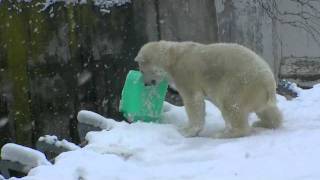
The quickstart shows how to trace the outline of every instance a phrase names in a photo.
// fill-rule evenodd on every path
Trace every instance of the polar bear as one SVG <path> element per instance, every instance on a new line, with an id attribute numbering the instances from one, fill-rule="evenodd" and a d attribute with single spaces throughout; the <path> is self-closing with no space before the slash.
<path id="1" fill-rule="evenodd" d="M 248 114 L 255 111 L 260 120 L 254 123 L 253 126 L 267 128 L 278 128 L 281 124 L 282 116 L 276 104 L 276 83 L 272 72 L 267 63 L 254 52 L 243 46 L 231 43 L 218 43 L 206 45 L 193 42 L 180 42 L 160 41 L 145 44 L 138 53 L 135 60 L 139 65 L 139 69 L 144 75 L 144 80 L 146 84 L 153 84 L 157 83 L 165 78 L 174 83 L 182 98 L 188 117 L 188 125 L 182 129 L 182 134 L 188 137 L 196 136 L 203 128 L 205 121 L 205 104 L 204 100 L 207 99 L 220 109 L 223 118 L 225 122 L 225 130 L 218 136 L 222 138 L 232 138 L 245 136 L 250 134 L 250 127 L 248 121 Z"/>

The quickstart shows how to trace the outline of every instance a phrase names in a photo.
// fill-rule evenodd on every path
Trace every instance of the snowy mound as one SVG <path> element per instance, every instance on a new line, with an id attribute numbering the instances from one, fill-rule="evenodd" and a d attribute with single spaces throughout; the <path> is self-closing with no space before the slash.
<path id="1" fill-rule="evenodd" d="M 94 126 L 95 127 L 97 127 L 101 129 L 109 130 L 113 128 L 117 123 L 113 119 L 109 119 L 102 116 L 96 113 L 90 111 L 82 110 L 78 113 L 77 118 L 80 123 L 82 123 Z"/>
<path id="2" fill-rule="evenodd" d="M 80 148 L 80 147 L 72 143 L 71 143 L 64 139 L 60 141 L 56 136 L 45 135 L 45 136 L 40 137 L 38 141 L 47 142 L 45 143 L 53 145 L 57 147 L 61 147 L 65 149 L 72 150 L 76 150 Z"/>
<path id="3" fill-rule="evenodd" d="M 42 165 L 51 165 L 51 164 L 46 158 L 44 154 L 39 151 L 26 147 L 17 144 L 9 143 L 5 145 L 4 145 L 1 150 L 1 159 L 5 160 L 9 160 L 14 162 L 18 162 L 22 164 L 27 166 L 28 169 Z"/>
<path id="4" fill-rule="evenodd" d="M 95 180 L 114 179 L 125 180 L 164 179 L 176 179 L 208 180 L 212 179 L 235 180 L 290 180 L 294 179 L 305 180 L 315 180 L 320 179 L 320 172 L 318 166 L 320 159 L 320 110 L 320 84 L 309 90 L 299 90 L 299 97 L 289 101 L 278 95 L 278 103 L 284 115 L 284 126 L 278 130 L 254 129 L 251 135 L 243 138 L 227 139 L 216 139 L 211 137 L 216 133 L 222 130 L 224 126 L 220 112 L 210 103 L 206 102 L 206 125 L 200 137 L 192 138 L 185 138 L 177 131 L 177 127 L 186 124 L 186 114 L 183 107 L 179 107 L 166 103 L 164 110 L 164 120 L 166 124 L 158 124 L 136 123 L 132 124 L 116 123 L 112 125 L 112 129 L 108 131 L 104 130 L 99 132 L 89 132 L 86 137 L 88 145 L 80 149 L 64 153 L 57 157 L 54 166 L 42 166 L 32 169 L 24 179 L 41 180 L 54 180 L 58 179 L 71 180 L 76 179 Z M 87 122 L 89 118 L 99 121 L 102 117 L 86 112 L 81 115 Z M 257 120 L 256 115 L 250 115 L 250 123 Z"/>

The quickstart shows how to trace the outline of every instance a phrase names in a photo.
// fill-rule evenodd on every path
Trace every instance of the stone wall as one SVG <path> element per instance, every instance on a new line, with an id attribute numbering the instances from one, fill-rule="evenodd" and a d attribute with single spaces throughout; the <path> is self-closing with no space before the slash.
<path id="1" fill-rule="evenodd" d="M 180 41 L 194 41 L 204 43 L 212 43 L 217 41 L 217 27 L 216 20 L 215 5 L 214 1 L 210 0 L 184 0 L 180 1 L 164 0 L 159 0 L 159 27 L 160 35 L 161 39 L 167 40 Z"/>
<path id="2" fill-rule="evenodd" d="M 126 4 L 120 7 L 114 7 L 111 13 L 102 13 L 99 8 L 89 3 L 76 5 L 60 3 L 53 4 L 44 11 L 36 5 L 37 1 L 27 2 L 13 2 L 3 1 L 0 5 L 0 54 L 1 84 L 0 93 L 7 103 L 9 123 L 14 125 L 8 127 L 14 136 L 9 139 L 1 139 L 2 143 L 9 141 L 14 141 L 20 144 L 31 146 L 39 136 L 46 134 L 54 134 L 61 138 L 67 139 L 78 142 L 76 116 L 78 111 L 82 109 L 92 110 L 106 116 L 118 119 L 122 119 L 121 113 L 117 112 L 122 88 L 127 72 L 137 67 L 133 59 L 140 46 L 144 43 L 138 38 L 140 33 L 135 31 L 133 22 L 134 12 L 131 4 Z M 0 135 L 5 138 L 5 133 Z"/>
<path id="3" fill-rule="evenodd" d="M 314 84 L 319 82 L 320 70 L 316 64 L 320 56 L 319 47 L 320 49 L 320 1 L 308 1 L 288 0 L 216 0 L 218 28 L 218 32 L 219 41 L 224 42 L 235 42 L 242 44 L 251 48 L 265 59 L 271 67 L 276 77 L 288 79 L 295 82 L 304 87 L 310 87 Z"/>
<path id="4" fill-rule="evenodd" d="M 288 79 L 296 82 L 302 87 L 308 88 L 312 86 L 313 84 L 317 84 L 320 83 L 320 57 L 313 57 L 315 58 L 309 57 L 286 57 L 282 59 L 280 69 L 281 74 L 281 78 Z"/>

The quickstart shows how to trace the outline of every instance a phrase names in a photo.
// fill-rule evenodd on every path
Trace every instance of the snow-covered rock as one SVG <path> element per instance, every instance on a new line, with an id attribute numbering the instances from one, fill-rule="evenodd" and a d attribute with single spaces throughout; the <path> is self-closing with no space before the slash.
<path id="1" fill-rule="evenodd" d="M 94 112 L 85 110 L 80 110 L 82 111 L 79 111 L 77 116 L 78 122 L 91 125 L 95 127 L 97 127 L 101 129 L 109 130 L 113 128 L 117 124 L 119 124 L 119 122 L 114 121 L 116 120 L 106 118 Z"/>
<path id="2" fill-rule="evenodd" d="M 57 147 L 61 147 L 68 150 L 76 150 L 81 148 L 73 143 L 69 142 L 68 141 L 64 139 L 62 140 L 57 140 L 59 139 L 55 136 L 46 135 L 41 137 L 40 136 L 39 141 L 43 141 L 47 143 L 48 144 L 49 144 L 53 145 Z"/>
<path id="3" fill-rule="evenodd" d="M 3 160 L 7 160 L 15 162 L 18 162 L 26 166 L 27 168 L 28 169 L 42 165 L 51 165 L 51 164 L 46 158 L 44 154 L 39 151 L 23 146 L 16 144 L 12 143 L 8 143 L 3 146 L 1 150 L 1 159 Z"/>

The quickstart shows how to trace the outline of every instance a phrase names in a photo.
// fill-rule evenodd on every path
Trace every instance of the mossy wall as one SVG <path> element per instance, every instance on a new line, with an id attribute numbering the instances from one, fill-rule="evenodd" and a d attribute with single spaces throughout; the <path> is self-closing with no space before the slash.
<path id="1" fill-rule="evenodd" d="M 135 64 L 132 60 L 138 48 L 143 42 L 137 39 L 135 30 L 133 26 L 133 13 L 131 4 L 113 8 L 109 14 L 104 14 L 95 6 L 89 0 L 87 4 L 77 5 L 67 5 L 63 3 L 55 3 L 42 12 L 37 0 L 29 3 L 3 1 L 0 5 L 0 51 L 1 87 L 0 92 L 3 97 L 3 102 L 7 102 L 8 114 L 10 121 L 4 128 L 9 128 L 14 136 L 11 140 L 3 139 L 1 143 L 9 141 L 14 141 L 20 144 L 31 146 L 40 135 L 51 134 L 77 142 L 76 118 L 77 112 L 81 109 L 88 109 L 116 119 L 123 119 L 117 110 L 121 91 L 125 76 L 129 69 L 134 68 Z"/>

